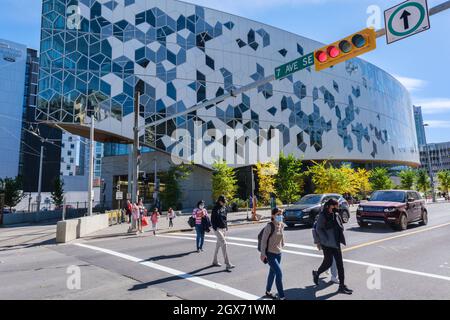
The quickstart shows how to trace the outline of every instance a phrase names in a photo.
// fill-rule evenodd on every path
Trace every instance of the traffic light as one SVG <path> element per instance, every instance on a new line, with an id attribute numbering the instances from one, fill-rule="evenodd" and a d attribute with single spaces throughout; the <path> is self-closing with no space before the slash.
<path id="1" fill-rule="evenodd" d="M 316 71 L 320 71 L 370 51 L 376 49 L 376 31 L 372 28 L 366 28 L 343 39 L 319 49 L 314 52 L 315 66 Z"/>

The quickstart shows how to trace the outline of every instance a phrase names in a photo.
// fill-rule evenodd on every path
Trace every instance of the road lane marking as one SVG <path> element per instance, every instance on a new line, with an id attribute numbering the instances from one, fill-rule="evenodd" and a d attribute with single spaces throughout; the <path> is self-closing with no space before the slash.
<path id="1" fill-rule="evenodd" d="M 414 231 L 405 233 L 398 235 L 390 237 L 372 241 L 363 243 L 359 245 L 354 246 L 341 250 L 344 252 L 346 252 L 354 250 L 368 246 L 380 243 L 387 241 L 404 237 L 416 234 L 425 232 L 444 227 L 450 225 L 450 222 L 432 227 L 427 228 Z"/>
<path id="2" fill-rule="evenodd" d="M 206 287 L 221 291 L 242 299 L 247 300 L 257 300 L 261 297 L 240 290 L 195 276 L 172 268 L 167 267 L 135 257 L 125 254 L 107 249 L 80 243 L 77 243 L 73 245 L 100 252 L 114 256 L 149 267 L 150 268 L 164 272 L 181 278 Z"/>
<path id="3" fill-rule="evenodd" d="M 302 245 L 291 243 L 286 243 L 285 246 L 295 248 L 308 250 L 315 251 L 317 250 L 317 248 L 313 246 Z M 236 237 L 228 237 L 227 235 L 226 239 L 234 240 L 239 241 L 256 243 L 259 242 L 255 239 L 244 238 Z M 178 233 L 174 233 L 174 234 L 186 236 L 191 236 L 196 237 L 196 234 L 188 234 Z M 205 237 L 210 238 L 216 238 L 216 236 L 210 235 L 205 235 Z"/>
<path id="4" fill-rule="evenodd" d="M 348 263 L 360 265 L 367 266 L 393 271 L 415 275 L 443 280 L 450 282 L 450 277 L 433 274 L 406 269 L 371 263 L 367 262 L 348 259 L 343 259 L 343 261 Z M 289 250 L 283 250 L 283 253 L 287 253 L 296 255 L 305 256 L 323 259 L 323 255 L 309 253 Z M 160 235 L 157 237 L 168 238 L 180 239 L 187 240 L 196 240 L 190 237 L 168 236 L 164 235 Z M 227 241 L 227 244 L 232 245 L 244 247 L 248 247 L 256 249 L 258 246 L 236 243 Z M 211 242 L 215 243 L 217 241 L 211 240 L 206 240 L 205 238 L 205 242 Z"/>

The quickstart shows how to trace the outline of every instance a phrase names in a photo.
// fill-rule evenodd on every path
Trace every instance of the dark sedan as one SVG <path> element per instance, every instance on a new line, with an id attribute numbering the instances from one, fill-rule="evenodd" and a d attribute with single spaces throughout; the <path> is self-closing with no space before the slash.
<path id="1" fill-rule="evenodd" d="M 350 215 L 350 211 L 349 206 L 347 202 L 341 195 L 337 194 L 311 194 L 305 196 L 300 200 L 296 203 L 285 210 L 284 215 L 284 219 L 285 223 L 288 227 L 292 227 L 297 224 L 301 224 L 311 226 L 313 225 L 315 221 L 317 216 L 323 208 L 323 204 L 330 199 L 336 199 L 339 203 L 339 212 L 345 224 L 349 221 Z"/>

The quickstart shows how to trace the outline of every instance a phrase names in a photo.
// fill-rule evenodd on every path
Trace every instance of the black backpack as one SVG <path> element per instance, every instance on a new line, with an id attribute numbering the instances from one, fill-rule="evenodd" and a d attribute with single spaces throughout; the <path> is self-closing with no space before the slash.
<path id="1" fill-rule="evenodd" d="M 261 251 L 261 244 L 263 235 L 265 228 L 263 228 L 258 235 L 258 244 L 257 248 L 260 253 Z M 271 222 L 267 224 L 271 226 L 271 231 L 267 240 L 267 246 L 265 247 L 268 247 L 269 240 L 273 233 L 274 233 L 275 229 L 275 225 Z"/>

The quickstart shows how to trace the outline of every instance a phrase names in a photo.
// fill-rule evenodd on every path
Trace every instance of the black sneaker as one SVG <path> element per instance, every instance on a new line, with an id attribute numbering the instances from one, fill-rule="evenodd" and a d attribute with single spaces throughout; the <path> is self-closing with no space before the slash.
<path id="1" fill-rule="evenodd" d="M 351 295 L 353 292 L 354 291 L 348 288 L 348 287 L 344 285 L 345 286 L 340 286 L 338 292 L 344 294 Z"/>
<path id="2" fill-rule="evenodd" d="M 313 279 L 313 280 L 316 286 L 317 285 L 319 284 L 319 276 L 317 271 L 312 271 Z"/>

